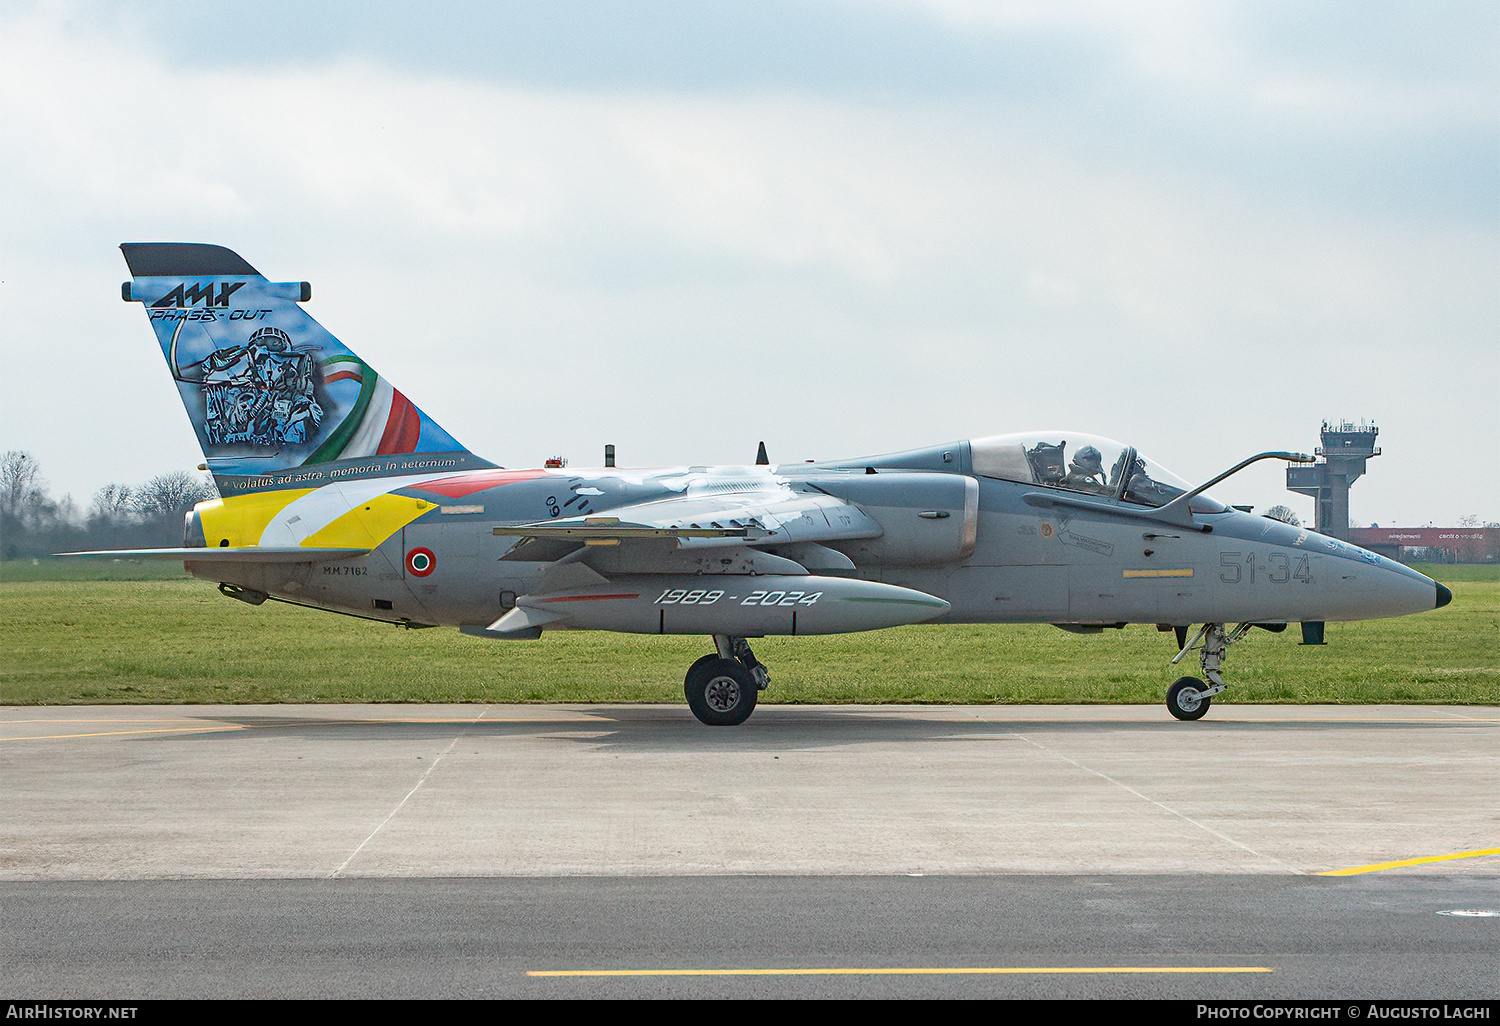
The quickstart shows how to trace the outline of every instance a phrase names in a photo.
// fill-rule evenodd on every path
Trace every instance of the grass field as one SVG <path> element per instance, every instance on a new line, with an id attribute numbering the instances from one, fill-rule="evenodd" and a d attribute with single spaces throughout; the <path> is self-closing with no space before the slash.
<path id="1" fill-rule="evenodd" d="M 446 629 L 412 631 L 276 603 L 254 607 L 222 598 L 210 584 L 187 578 L 177 564 L 30 561 L 0 564 L 0 704 L 294 702 L 680 702 L 686 665 L 712 648 L 708 639 L 556 631 L 535 642 L 496 642 L 469 638 Z M 1172 637 L 1145 626 L 1078 637 L 1047 626 L 917 626 L 852 635 L 756 641 L 756 653 L 772 669 L 773 685 L 762 701 L 799 703 L 1160 703 L 1168 682 L 1198 666 L 1171 667 Z M 1301 647 L 1295 626 L 1278 635 L 1259 631 L 1228 652 L 1226 701 L 1249 703 L 1395 703 L 1500 704 L 1500 567 L 1420 567 L 1454 589 L 1454 601 L 1443 609 L 1402 619 L 1328 625 L 1326 647 Z"/>

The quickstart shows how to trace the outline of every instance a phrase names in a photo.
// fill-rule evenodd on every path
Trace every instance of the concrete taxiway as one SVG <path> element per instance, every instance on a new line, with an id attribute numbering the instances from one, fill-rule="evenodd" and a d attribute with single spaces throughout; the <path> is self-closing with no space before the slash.
<path id="1" fill-rule="evenodd" d="M 1500 710 L 1486 707 L 1216 706 L 1205 720 L 1179 724 L 1158 707 L 763 707 L 741 728 L 704 728 L 682 706 L 374 706 L 10 707 L 0 716 L 0 879 L 237 878 L 748 874 L 1236 873 L 1308 874 L 1500 847 Z M 1490 855 L 1451 861 L 1446 871 L 1500 872 L 1500 858 Z"/>
<path id="2" fill-rule="evenodd" d="M 25 998 L 267 997 L 892 996 L 1482 999 L 1500 995 L 1500 914 L 1500 875 L 1500 708 L 1216 706 L 1202 722 L 1176 723 L 1160 707 L 762 707 L 742 728 L 704 728 L 682 706 L 383 706 L 0 707 L 0 959 L 10 991 Z"/>

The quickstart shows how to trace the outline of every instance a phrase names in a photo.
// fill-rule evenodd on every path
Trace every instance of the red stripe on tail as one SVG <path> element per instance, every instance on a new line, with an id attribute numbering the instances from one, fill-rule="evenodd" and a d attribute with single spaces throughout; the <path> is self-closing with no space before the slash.
<path id="1" fill-rule="evenodd" d="M 420 415 L 412 403 L 399 391 L 393 389 L 392 401 L 385 429 L 377 449 L 377 455 L 387 455 L 414 452 L 419 438 L 421 426 Z"/>

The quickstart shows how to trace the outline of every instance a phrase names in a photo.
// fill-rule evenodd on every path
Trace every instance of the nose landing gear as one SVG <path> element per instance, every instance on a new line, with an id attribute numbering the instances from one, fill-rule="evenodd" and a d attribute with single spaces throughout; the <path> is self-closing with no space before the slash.
<path id="1" fill-rule="evenodd" d="M 745 721 L 754 710 L 759 692 L 769 686 L 768 668 L 757 660 L 744 638 L 714 635 L 716 653 L 699 658 L 689 669 L 685 679 L 684 690 L 690 709 L 700 721 L 708 725 L 737 725 Z"/>
<path id="2" fill-rule="evenodd" d="M 1184 645 L 1171 661 L 1174 666 L 1182 661 L 1192 650 L 1201 646 L 1200 662 L 1207 684 L 1195 677 L 1181 677 L 1170 686 L 1166 695 L 1166 704 L 1172 715 L 1179 720 L 1195 720 L 1201 718 L 1209 708 L 1212 697 L 1224 691 L 1227 686 L 1220 673 L 1227 647 L 1245 637 L 1252 627 L 1252 623 L 1242 623 L 1227 632 L 1223 623 L 1205 623 L 1189 643 Z"/>

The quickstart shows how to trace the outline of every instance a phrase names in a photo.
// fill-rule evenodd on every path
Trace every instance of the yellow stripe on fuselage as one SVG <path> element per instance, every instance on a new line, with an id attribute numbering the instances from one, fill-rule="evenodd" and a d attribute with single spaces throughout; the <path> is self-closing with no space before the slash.
<path id="1" fill-rule="evenodd" d="M 385 493 L 361 503 L 347 513 L 337 518 L 302 542 L 305 547 L 324 547 L 375 548 L 398 531 L 430 510 L 436 508 L 436 504 L 412 497 Z"/>
<path id="2" fill-rule="evenodd" d="M 219 547 L 226 538 L 229 547 L 255 546 L 259 544 L 263 532 L 272 519 L 294 501 L 312 493 L 315 489 L 287 489 L 246 494 L 200 503 L 195 508 L 200 517 L 207 547 Z"/>
<path id="3" fill-rule="evenodd" d="M 232 547 L 260 545 L 269 526 L 295 502 L 320 492 L 316 503 L 323 511 L 323 517 L 314 516 L 312 524 L 302 523 L 317 528 L 297 544 L 317 548 L 375 548 L 408 524 L 434 508 L 436 504 L 412 497 L 384 493 L 362 501 L 350 509 L 336 484 L 319 489 L 290 489 L 244 494 L 199 504 L 196 508 L 203 526 L 206 545 L 218 548 L 225 540 Z M 316 522 L 330 514 L 332 518 L 318 527 Z"/>

